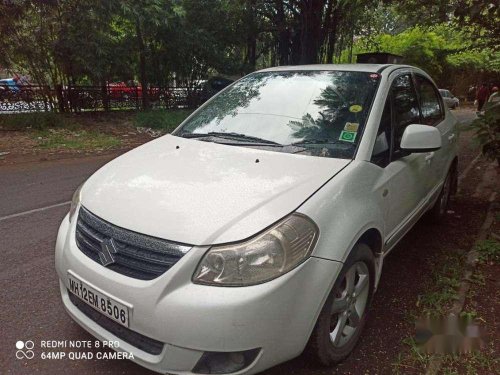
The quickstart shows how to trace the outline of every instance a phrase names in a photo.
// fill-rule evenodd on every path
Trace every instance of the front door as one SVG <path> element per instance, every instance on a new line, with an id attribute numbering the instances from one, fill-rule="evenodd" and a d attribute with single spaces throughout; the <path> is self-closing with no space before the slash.
<path id="1" fill-rule="evenodd" d="M 390 141 L 386 142 L 390 145 L 390 151 L 388 164 L 383 166 L 383 171 L 379 183 L 385 187 L 386 200 L 386 226 L 385 230 L 388 248 L 404 235 L 419 217 L 418 213 L 422 211 L 429 189 L 428 181 L 431 176 L 428 154 L 422 153 L 408 154 L 399 147 L 403 133 L 408 125 L 420 123 L 420 112 L 417 95 L 410 72 L 394 76 L 382 120 L 387 122 L 390 118 Z M 383 127 L 388 128 L 386 124 L 381 123 L 381 128 L 374 149 L 374 158 L 383 149 L 382 145 L 384 142 L 378 138 L 388 137 L 386 130 L 384 135 Z M 386 114 L 390 109 L 390 115 Z"/>

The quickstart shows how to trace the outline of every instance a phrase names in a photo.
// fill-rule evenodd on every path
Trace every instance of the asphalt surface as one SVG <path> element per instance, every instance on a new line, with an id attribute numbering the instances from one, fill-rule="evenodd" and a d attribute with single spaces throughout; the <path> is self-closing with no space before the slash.
<path id="1" fill-rule="evenodd" d="M 28 164 L 0 168 L 0 252 L 2 256 L 0 272 L 1 321 L 0 332 L 0 373 L 25 374 L 59 374 L 94 373 L 98 374 L 151 373 L 127 360 L 100 360 L 40 359 L 41 352 L 54 352 L 58 349 L 43 349 L 39 347 L 41 340 L 95 340 L 67 316 L 60 300 L 53 253 L 57 230 L 62 219 L 67 212 L 73 191 L 90 175 L 109 160 L 110 156 L 100 157 Z M 368 323 L 363 341 L 345 364 L 335 369 L 328 370 L 317 368 L 310 364 L 304 356 L 269 370 L 267 374 L 324 374 L 343 373 L 364 374 L 371 369 L 379 369 L 380 373 L 386 373 L 388 358 L 396 355 L 401 346 L 401 336 L 408 328 L 402 322 L 409 304 L 414 303 L 414 298 L 420 291 L 414 284 L 426 279 L 421 274 L 432 270 L 432 261 L 428 264 L 422 262 L 422 270 L 415 272 L 415 265 L 420 263 L 423 255 L 432 259 L 433 252 L 438 251 L 446 238 L 452 238 L 456 246 L 467 246 L 468 241 L 460 225 L 431 228 L 418 224 L 402 242 L 397 253 L 405 252 L 402 260 L 392 256 L 385 266 L 380 289 L 376 296 L 372 316 Z M 32 340 L 35 344 L 33 359 L 16 359 L 16 342 L 20 341 Z M 462 202 L 463 220 L 472 220 L 481 213 L 482 206 Z M 67 353 L 70 348 L 60 350 Z M 408 298 L 408 290 L 413 290 Z"/>

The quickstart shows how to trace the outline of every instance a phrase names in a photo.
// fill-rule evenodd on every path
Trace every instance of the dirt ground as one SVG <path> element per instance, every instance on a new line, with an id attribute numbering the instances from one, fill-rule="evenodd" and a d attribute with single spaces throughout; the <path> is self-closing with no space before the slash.
<path id="1" fill-rule="evenodd" d="M 144 129 L 134 127 L 132 120 L 134 113 L 115 113 L 111 114 L 100 114 L 68 115 L 67 117 L 75 129 L 67 131 L 75 133 L 82 130 L 108 135 L 114 137 L 119 141 L 117 146 L 105 148 L 79 149 L 74 149 L 62 147 L 52 148 L 46 148 L 41 146 L 38 138 L 41 138 L 39 132 L 35 130 L 14 131 L 0 128 L 0 165 L 10 165 L 14 164 L 82 157 L 93 155 L 118 155 L 153 139 L 156 135 L 151 133 Z"/>

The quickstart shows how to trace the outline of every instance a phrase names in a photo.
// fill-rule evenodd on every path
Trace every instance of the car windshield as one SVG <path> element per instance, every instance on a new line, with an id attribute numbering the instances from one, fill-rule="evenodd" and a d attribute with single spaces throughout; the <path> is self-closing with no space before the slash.
<path id="1" fill-rule="evenodd" d="M 310 155 L 341 158 L 352 158 L 364 127 L 379 80 L 379 75 L 375 73 L 335 71 L 287 71 L 283 72 L 259 72 L 246 76 L 214 98 L 191 117 L 173 135 L 229 144 L 253 147 L 265 147 L 274 151 L 298 153 L 302 152 Z"/>

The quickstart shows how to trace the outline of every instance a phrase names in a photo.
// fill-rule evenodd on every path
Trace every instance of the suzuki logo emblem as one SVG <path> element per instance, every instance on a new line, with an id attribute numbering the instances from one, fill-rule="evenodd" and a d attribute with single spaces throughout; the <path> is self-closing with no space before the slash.
<path id="1" fill-rule="evenodd" d="M 118 253 L 117 248 L 113 238 L 107 238 L 101 242 L 101 247 L 99 253 L 99 258 L 103 266 L 106 266 L 115 262 L 114 256 L 112 255 Z"/>

